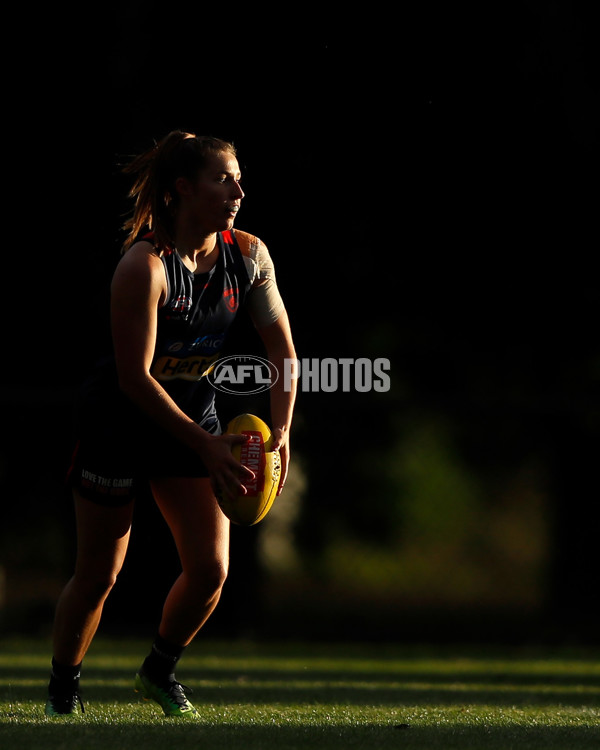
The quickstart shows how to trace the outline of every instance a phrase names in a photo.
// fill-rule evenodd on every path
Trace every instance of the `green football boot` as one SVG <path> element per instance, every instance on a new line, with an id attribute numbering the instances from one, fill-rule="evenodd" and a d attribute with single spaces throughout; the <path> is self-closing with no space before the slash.
<path id="1" fill-rule="evenodd" d="M 176 717 L 188 719 L 195 719 L 199 718 L 198 712 L 188 700 L 185 694 L 185 690 L 192 691 L 176 681 L 169 681 L 159 685 L 151 680 L 144 672 L 141 671 L 136 674 L 135 681 L 135 691 L 141 694 L 144 700 L 154 700 L 163 710 L 165 715 L 169 717 Z"/>
<path id="2" fill-rule="evenodd" d="M 51 717 L 59 717 L 77 715 L 84 713 L 85 711 L 82 699 L 78 691 L 74 691 L 68 694 L 51 693 L 48 698 L 45 708 L 45 715 Z"/>

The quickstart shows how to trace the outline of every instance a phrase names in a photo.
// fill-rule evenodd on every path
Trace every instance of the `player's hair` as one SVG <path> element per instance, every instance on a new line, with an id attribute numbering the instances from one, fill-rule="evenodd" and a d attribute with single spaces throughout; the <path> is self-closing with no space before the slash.
<path id="1" fill-rule="evenodd" d="M 193 181 L 201 169 L 205 167 L 211 155 L 224 152 L 236 156 L 236 149 L 232 143 L 210 136 L 201 136 L 175 129 L 167 135 L 150 149 L 134 158 L 123 170 L 125 174 L 135 177 L 128 196 L 135 201 L 132 215 L 124 222 L 123 229 L 128 233 L 121 252 L 126 252 L 144 229 L 153 230 L 157 245 L 163 246 L 173 241 L 173 230 L 174 216 L 179 200 L 175 185 L 177 178 L 184 177 Z"/>

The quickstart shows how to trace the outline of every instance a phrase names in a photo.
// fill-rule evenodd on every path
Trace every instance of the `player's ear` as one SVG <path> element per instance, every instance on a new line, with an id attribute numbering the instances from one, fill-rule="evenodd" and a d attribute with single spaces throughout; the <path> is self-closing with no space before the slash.
<path id="1" fill-rule="evenodd" d="M 179 196 L 188 196 L 192 193 L 193 187 L 191 182 L 188 178 L 184 177 L 178 177 L 175 181 L 175 188 Z"/>

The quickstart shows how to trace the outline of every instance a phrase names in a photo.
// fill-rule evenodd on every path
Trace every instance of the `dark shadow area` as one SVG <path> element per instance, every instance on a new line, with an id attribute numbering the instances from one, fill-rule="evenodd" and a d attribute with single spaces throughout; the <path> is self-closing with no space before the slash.
<path id="1" fill-rule="evenodd" d="M 263 238 L 272 253 L 301 358 L 387 357 L 392 365 L 390 393 L 301 392 L 292 446 L 301 459 L 307 487 L 289 530 L 306 599 L 274 601 L 279 590 L 258 556 L 262 530 L 234 531 L 231 575 L 220 606 L 206 628 L 209 635 L 362 639 L 539 641 L 593 644 L 600 638 L 597 467 L 600 436 L 597 274 L 592 266 L 597 232 L 598 121 L 598 51 L 592 3 L 524 2 L 513 8 L 484 3 L 469 11 L 446 3 L 414 3 L 388 24 L 389 10 L 302 6 L 268 24 L 255 6 L 236 13 L 125 0 L 104 5 L 78 21 L 77 34 L 53 6 L 37 10 L 33 19 L 11 19 L 11 29 L 27 51 L 27 65 L 15 60 L 5 96 L 6 108 L 19 114 L 7 156 L 13 202 L 6 239 L 5 340 L 0 395 L 5 439 L 0 454 L 3 517 L 0 533 L 0 633 L 48 633 L 58 592 L 71 573 L 74 550 L 72 510 L 62 484 L 72 451 L 71 406 L 76 388 L 99 352 L 109 345 L 107 307 L 110 279 L 119 255 L 126 190 L 118 165 L 175 127 L 232 139 L 238 147 L 246 196 L 237 226 Z M 466 519 L 484 519 L 469 551 L 473 581 L 490 562 L 493 534 L 499 559 L 489 589 L 509 589 L 523 577 L 531 581 L 525 598 L 486 609 L 474 595 L 466 605 L 450 600 L 421 606 L 417 583 L 410 603 L 382 594 L 372 612 L 365 606 L 369 584 L 356 585 L 356 601 L 338 599 L 327 577 L 342 573 L 351 588 L 358 575 L 352 567 L 327 568 L 335 545 L 348 538 L 401 556 L 423 529 L 406 509 L 412 493 L 421 491 L 434 470 L 420 454 L 419 483 L 408 481 L 403 461 L 419 427 L 429 425 L 452 448 L 442 476 L 466 476 L 478 496 Z M 140 502 L 128 561 L 104 614 L 103 632 L 153 635 L 166 591 L 178 569 L 170 540 L 152 503 Z M 246 320 L 234 333 L 233 351 L 257 346 Z M 237 411 L 265 410 L 265 402 L 222 403 L 225 420 Z M 507 495 L 511 502 L 511 525 L 497 522 Z M 454 534 L 451 513 L 443 543 Z M 425 530 L 437 529 L 434 511 Z"/>
<path id="2" fill-rule="evenodd" d="M 151 733 L 154 740 L 162 738 L 166 744 L 177 742 L 178 747 L 195 748 L 199 742 L 205 743 L 215 750 L 227 750 L 242 741 L 244 748 L 260 750 L 272 747 L 285 747 L 291 750 L 310 750 L 317 745 L 324 750 L 344 750 L 348 748 L 360 748 L 366 750 L 379 746 L 414 749 L 442 747 L 446 750 L 461 750 L 466 747 L 502 750 L 508 742 L 517 743 L 522 749 L 545 747 L 561 750 L 596 750 L 600 733 L 586 728 L 518 727 L 500 730 L 494 727 L 436 728 L 396 725 L 366 725 L 356 724 L 351 727 L 333 723 L 328 727 L 305 727 L 301 738 L 298 730 L 279 725 L 269 727 L 248 725 L 243 727 L 222 725 L 217 727 L 200 723 L 198 727 L 174 727 L 156 726 L 150 721 L 138 731 L 143 738 L 143 731 Z M 114 730 L 101 726 L 88 729 L 74 726 L 72 730 L 73 743 L 82 743 L 93 731 L 98 739 L 113 748 L 126 750 L 128 739 L 115 738 Z M 52 726 L 36 727 L 36 736 L 46 749 L 54 750 L 64 746 Z"/>

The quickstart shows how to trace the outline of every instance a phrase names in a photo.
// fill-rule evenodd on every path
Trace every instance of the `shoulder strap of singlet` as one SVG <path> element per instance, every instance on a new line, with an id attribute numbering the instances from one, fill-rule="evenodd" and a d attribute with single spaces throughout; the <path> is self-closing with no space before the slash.
<path id="1" fill-rule="evenodd" d="M 235 271 L 235 275 L 240 284 L 239 289 L 239 305 L 243 305 L 246 295 L 250 288 L 250 279 L 243 256 L 250 257 L 250 247 L 253 239 L 257 242 L 259 241 L 246 233 L 233 230 L 228 230 L 221 233 L 222 240 L 225 247 L 229 250 Z"/>
<path id="2" fill-rule="evenodd" d="M 135 242 L 144 241 L 154 244 L 155 242 L 155 234 L 154 230 L 149 230 L 145 229 L 136 236 Z"/>
<path id="3" fill-rule="evenodd" d="M 243 256 L 251 257 L 251 248 L 258 246 L 259 242 L 258 238 L 246 232 L 239 230 L 229 230 L 223 233 L 223 238 L 226 243 L 237 244 L 238 247 Z"/>

